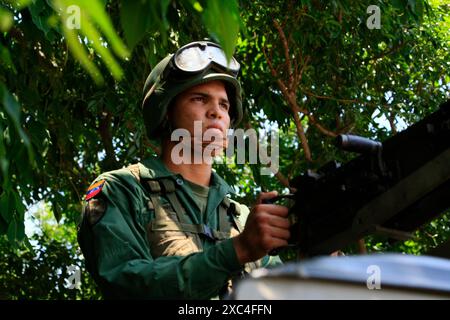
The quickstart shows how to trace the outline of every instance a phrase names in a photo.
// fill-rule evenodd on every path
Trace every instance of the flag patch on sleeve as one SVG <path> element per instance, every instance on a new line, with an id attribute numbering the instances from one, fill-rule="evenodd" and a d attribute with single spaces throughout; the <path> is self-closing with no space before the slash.
<path id="1" fill-rule="evenodd" d="M 105 183 L 105 180 L 100 180 L 89 187 L 86 194 L 86 201 L 92 198 L 101 192 L 102 189 Z"/>

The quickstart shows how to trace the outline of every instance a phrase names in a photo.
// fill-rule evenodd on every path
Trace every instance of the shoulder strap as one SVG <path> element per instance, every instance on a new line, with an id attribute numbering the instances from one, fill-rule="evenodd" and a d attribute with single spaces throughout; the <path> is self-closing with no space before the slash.
<path id="1" fill-rule="evenodd" d="M 190 224 L 182 223 L 171 220 L 154 220 L 151 224 L 151 229 L 154 231 L 178 231 L 194 233 L 203 235 L 212 240 L 223 240 L 229 238 L 229 234 L 215 230 L 211 229 L 208 225 L 202 224 Z"/>
<path id="2" fill-rule="evenodd" d="M 167 198 L 175 211 L 179 222 L 184 224 L 189 223 L 188 218 L 187 220 L 186 212 L 180 203 L 175 193 L 175 187 L 173 181 L 166 179 L 159 180 L 145 180 L 150 190 L 150 197 L 152 202 L 155 209 L 155 215 L 157 219 L 165 219 L 166 214 L 163 210 L 159 197 L 159 196 L 164 194 Z"/>
<path id="3" fill-rule="evenodd" d="M 164 193 L 175 211 L 177 215 L 178 221 L 182 223 L 189 223 L 189 220 L 187 218 L 187 214 L 185 209 L 181 204 L 178 198 L 175 193 L 175 185 L 172 179 L 160 179 L 159 182 L 161 186 L 164 190 Z"/>
<path id="4" fill-rule="evenodd" d="M 151 201 L 155 210 L 155 221 L 152 222 L 151 228 L 155 231 L 177 231 L 188 232 L 197 234 L 201 234 L 212 240 L 223 240 L 229 237 L 229 232 L 224 231 L 220 228 L 219 231 L 211 229 L 207 224 L 193 224 L 188 220 L 186 210 L 181 204 L 175 193 L 175 183 L 169 178 L 156 180 L 145 180 L 150 190 L 150 195 Z M 167 215 L 160 201 L 160 195 L 165 195 L 176 213 L 178 221 L 167 219 Z"/>
<path id="5" fill-rule="evenodd" d="M 225 197 L 222 201 L 219 207 L 219 227 L 218 225 L 220 232 L 221 232 L 229 234 L 231 233 L 231 228 L 229 219 L 228 214 L 229 216 L 229 210 L 228 212 L 229 207 L 229 203 L 228 198 Z"/>

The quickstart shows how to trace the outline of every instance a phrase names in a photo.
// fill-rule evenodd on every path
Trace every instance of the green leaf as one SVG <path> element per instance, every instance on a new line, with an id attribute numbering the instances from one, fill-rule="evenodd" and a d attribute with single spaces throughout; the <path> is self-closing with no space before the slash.
<path id="1" fill-rule="evenodd" d="M 100 72 L 96 66 L 89 58 L 83 46 L 79 43 L 77 35 L 73 32 L 72 32 L 64 28 L 64 33 L 67 42 L 71 51 L 74 56 L 81 64 L 91 76 L 97 85 L 104 85 L 104 79 Z"/>
<path id="2" fill-rule="evenodd" d="M 337 21 L 330 19 L 326 21 L 326 27 L 327 29 L 330 33 L 332 38 L 335 38 L 339 36 L 341 32 L 342 27 Z"/>
<path id="3" fill-rule="evenodd" d="M 16 100 L 14 98 L 7 90 L 4 85 L 0 83 L 0 95 L 1 101 L 7 113 L 15 126 L 20 128 L 20 107 Z"/>
<path id="4" fill-rule="evenodd" d="M 29 5 L 32 1 L 33 0 L 6 0 L 6 2 L 10 3 L 16 10 L 20 10 Z"/>
<path id="5" fill-rule="evenodd" d="M 194 1 L 193 4 L 192 3 L 194 9 L 199 12 L 203 12 L 203 8 L 199 2 L 198 1 Z"/>
<path id="6" fill-rule="evenodd" d="M 17 71 L 12 61 L 10 53 L 8 49 L 0 44 L 0 63 L 4 65 L 7 69 L 11 69 L 14 73 L 15 74 L 17 74 Z"/>
<path id="7" fill-rule="evenodd" d="M 1 215 L 0 216 L 0 236 L 3 235 L 5 235 L 7 232 L 8 226 L 9 224 L 5 221 Z"/>
<path id="8" fill-rule="evenodd" d="M 12 13 L 7 10 L 6 10 L 1 7 L 0 8 L 0 32 L 6 32 L 10 29 L 14 22 Z"/>
<path id="9" fill-rule="evenodd" d="M 17 234 L 16 236 L 18 241 L 22 241 L 26 238 L 25 229 L 24 219 L 22 217 L 17 224 Z"/>
<path id="10" fill-rule="evenodd" d="M 42 1 L 36 1 L 31 3 L 28 9 L 30 12 L 33 22 L 37 27 L 40 30 L 44 33 L 45 37 L 51 41 L 55 39 L 56 35 L 54 33 L 53 29 L 56 28 L 57 30 L 57 26 L 55 23 L 51 24 L 48 22 L 55 21 L 55 16 L 52 9 L 46 2 Z"/>
<path id="11" fill-rule="evenodd" d="M 62 215 L 61 208 L 58 202 L 56 201 L 52 201 L 52 207 L 55 219 L 59 223 L 60 219 L 61 221 Z"/>
<path id="12" fill-rule="evenodd" d="M 4 107 L 7 113 L 15 126 L 18 133 L 22 139 L 24 144 L 28 147 L 30 146 L 30 142 L 28 137 L 22 129 L 20 123 L 20 106 L 17 101 L 7 90 L 4 85 L 0 83 L 0 97 Z"/>
<path id="13" fill-rule="evenodd" d="M 162 18 L 163 26 L 166 31 L 169 27 L 169 22 L 167 19 L 167 14 L 168 8 L 171 2 L 171 0 L 161 0 L 159 3 L 161 7 L 160 10 Z M 163 33 L 165 33 L 164 31 Z"/>
<path id="14" fill-rule="evenodd" d="M 4 132 L 3 127 L 0 122 L 0 169 L 3 176 L 4 177 L 0 180 L 8 178 L 9 162 L 10 161 L 7 155 L 4 139 Z"/>
<path id="15" fill-rule="evenodd" d="M 70 49 L 72 54 L 91 76 L 97 85 L 101 85 L 104 83 L 104 79 L 100 72 L 94 63 L 90 59 L 85 49 L 80 43 L 77 32 L 72 29 L 67 28 L 66 23 L 65 23 L 68 19 L 67 12 L 66 14 L 67 7 L 64 0 L 53 0 L 54 7 L 61 12 L 61 19 L 63 27 L 63 33 L 67 43 Z"/>
<path id="16" fill-rule="evenodd" d="M 213 38 L 217 39 L 217 40 L 222 47 L 228 59 L 231 59 L 237 42 L 239 31 L 240 21 L 238 4 L 236 0 L 209 0 L 203 15 L 204 22 Z"/>
<path id="17" fill-rule="evenodd" d="M 18 217 L 14 216 L 10 223 L 8 227 L 7 234 L 8 239 L 14 246 L 18 246 L 18 243 L 24 239 L 25 237 L 25 229 L 23 217 L 18 219 Z"/>
<path id="18" fill-rule="evenodd" d="M 12 218 L 12 209 L 14 205 L 11 201 L 11 200 L 15 200 L 11 197 L 10 196 L 10 192 L 3 192 L 0 196 L 0 212 L 3 219 L 6 223 L 10 222 Z"/>
<path id="19" fill-rule="evenodd" d="M 123 59 L 129 58 L 130 53 L 122 41 L 118 36 L 114 28 L 110 18 L 104 9 L 104 3 L 97 0 L 78 0 L 80 6 L 83 10 L 89 14 L 89 16 L 105 35 L 108 40 L 110 45 L 117 55 Z M 72 0 L 65 0 L 67 6 L 72 5 Z"/>
<path id="20" fill-rule="evenodd" d="M 120 16 L 121 24 L 124 31 L 124 35 L 128 45 L 131 49 L 135 47 L 138 42 L 143 38 L 149 26 L 149 20 L 146 18 L 150 15 L 151 6 L 150 1 L 129 1 L 125 0 L 121 1 Z"/>
<path id="21" fill-rule="evenodd" d="M 103 60 L 110 71 L 116 80 L 120 80 L 123 74 L 122 69 L 112 56 L 109 47 L 122 59 L 127 59 L 130 55 L 129 51 L 118 36 L 113 26 L 110 18 L 106 13 L 103 7 L 104 3 L 98 0 L 79 0 L 75 6 L 70 0 L 51 0 L 56 11 L 60 13 L 64 36 L 71 51 L 75 57 L 82 65 L 98 85 L 102 85 L 104 82 L 103 76 L 84 48 L 84 43 L 81 39 L 87 38 L 94 48 L 99 57 Z M 79 26 L 69 26 L 67 22 L 79 20 Z M 102 36 L 99 31 L 103 32 Z"/>
<path id="22" fill-rule="evenodd" d="M 16 212 L 20 221 L 22 221 L 24 220 L 24 216 L 25 210 L 26 208 L 21 199 L 18 192 L 13 192 L 10 194 L 13 196 L 14 206 Z M 11 195 L 10 197 L 11 200 Z"/>
<path id="23" fill-rule="evenodd" d="M 169 27 L 169 23 L 167 19 L 167 11 L 170 4 L 170 0 L 154 1 L 147 0 L 143 1 L 127 1 L 123 0 L 121 3 L 120 15 L 121 23 L 127 43 L 133 49 L 144 37 L 148 33 L 153 33 L 157 32 L 161 34 L 164 44 L 166 41 L 166 34 Z"/>
<path id="24" fill-rule="evenodd" d="M 4 85 L 0 82 L 0 99 L 9 117 L 12 121 L 14 125 L 16 130 L 27 149 L 29 160 L 31 165 L 34 166 L 34 156 L 28 136 L 22 128 L 20 122 L 20 106 L 16 99 L 10 94 Z"/>
<path id="25" fill-rule="evenodd" d="M 23 242 L 25 246 L 30 252 L 34 252 L 34 249 L 27 236 L 25 238 L 24 236 Z"/>
<path id="26" fill-rule="evenodd" d="M 17 219 L 12 219 L 12 220 L 9 224 L 7 232 L 7 236 L 9 241 L 13 244 L 15 244 L 17 240 L 18 234 L 18 224 L 16 220 Z"/>
<path id="27" fill-rule="evenodd" d="M 48 148 L 50 137 L 49 131 L 45 129 L 45 123 L 41 123 L 36 121 L 30 121 L 32 122 L 28 123 L 28 128 L 32 143 L 37 147 L 40 153 L 41 153 L 44 157 L 46 153 Z"/>
<path id="28" fill-rule="evenodd" d="M 401 10 L 404 10 L 406 5 L 406 1 L 404 0 L 392 0 L 392 2 L 391 2 L 394 8 Z"/>
<path id="29" fill-rule="evenodd" d="M 92 41 L 92 45 L 95 50 L 102 58 L 104 62 L 116 80 L 120 80 L 122 78 L 123 72 L 120 66 L 116 61 L 111 53 L 107 47 L 101 42 L 102 38 L 100 34 L 92 23 L 87 19 L 86 19 L 84 15 L 81 15 L 81 30 L 86 37 Z"/>
<path id="30" fill-rule="evenodd" d="M 423 0 L 419 0 L 415 2 L 414 11 L 413 11 L 417 17 L 420 22 L 423 20 L 424 11 L 425 9 L 424 2 Z"/>

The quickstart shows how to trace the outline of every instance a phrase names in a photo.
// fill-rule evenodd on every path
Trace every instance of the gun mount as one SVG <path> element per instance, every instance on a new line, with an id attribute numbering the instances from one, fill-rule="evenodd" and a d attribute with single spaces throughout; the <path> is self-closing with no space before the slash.
<path id="1" fill-rule="evenodd" d="M 447 101 L 435 112 L 396 135 L 389 138 L 382 143 L 351 135 L 339 135 L 335 143 L 344 150 L 361 153 L 356 158 L 342 165 L 334 161 L 328 163 L 316 172 L 309 171 L 291 180 L 291 185 L 298 191 L 291 197 L 295 200 L 289 214 L 294 216 L 294 223 L 291 228 L 291 244 L 297 246 L 302 255 L 311 256 L 331 253 L 370 234 L 379 233 L 395 239 L 406 239 L 410 233 L 439 215 L 450 207 L 450 101 Z"/>

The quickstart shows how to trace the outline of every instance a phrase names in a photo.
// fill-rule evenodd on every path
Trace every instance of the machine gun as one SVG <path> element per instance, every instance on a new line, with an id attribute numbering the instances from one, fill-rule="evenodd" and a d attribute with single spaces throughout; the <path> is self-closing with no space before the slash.
<path id="1" fill-rule="evenodd" d="M 309 171 L 293 179 L 290 185 L 298 191 L 286 197 L 294 199 L 294 205 L 290 208 L 289 215 L 292 221 L 290 245 L 295 246 L 302 256 L 310 256 L 330 254 L 368 235 L 379 233 L 394 239 L 403 240 L 411 236 L 411 232 L 438 216 L 450 207 L 450 100 L 441 105 L 439 110 L 382 143 L 357 136 L 341 135 L 336 138 L 337 146 L 344 150 L 361 154 L 344 165 L 333 161 L 326 164 L 316 172 Z"/>

